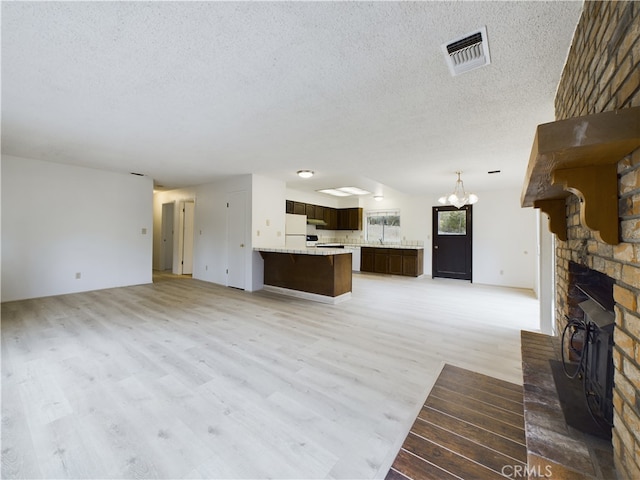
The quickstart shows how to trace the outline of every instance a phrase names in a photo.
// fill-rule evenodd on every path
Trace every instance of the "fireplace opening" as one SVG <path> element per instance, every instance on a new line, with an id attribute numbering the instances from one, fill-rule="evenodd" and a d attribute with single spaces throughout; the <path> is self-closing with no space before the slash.
<path id="1" fill-rule="evenodd" d="M 556 386 L 567 424 L 583 432 L 605 438 L 611 438 L 611 430 L 613 419 L 613 381 L 614 371 L 612 354 L 613 350 L 613 331 L 615 323 L 613 292 L 614 280 L 606 275 L 574 262 L 569 263 L 569 286 L 567 302 L 568 311 L 567 324 L 563 331 L 561 349 L 562 358 L 561 367 L 562 375 L 557 365 L 552 365 Z"/>

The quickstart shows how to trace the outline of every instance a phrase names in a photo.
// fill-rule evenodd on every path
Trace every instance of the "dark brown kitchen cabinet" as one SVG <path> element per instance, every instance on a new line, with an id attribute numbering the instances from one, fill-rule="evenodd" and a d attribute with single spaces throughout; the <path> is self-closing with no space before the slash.
<path id="1" fill-rule="evenodd" d="M 327 224 L 324 228 L 330 230 L 338 230 L 338 210 L 334 208 L 329 207 L 325 207 L 324 220 Z"/>
<path id="2" fill-rule="evenodd" d="M 349 208 L 348 211 L 348 228 L 346 229 L 353 230 L 362 230 L 362 226 L 363 208 Z"/>
<path id="3" fill-rule="evenodd" d="M 332 230 L 362 230 L 362 226 L 363 208 L 357 208 L 338 209 L 288 200 L 286 200 L 286 213 L 302 215 L 306 215 L 308 219 L 317 220 L 323 220 L 327 225 L 317 225 L 317 229 Z"/>
<path id="4" fill-rule="evenodd" d="M 338 209 L 338 230 L 362 230 L 362 208 L 350 208 L 346 209 Z"/>
<path id="5" fill-rule="evenodd" d="M 416 277 L 423 274 L 424 249 L 410 249 L 375 247 L 362 247 L 361 252 L 361 272 L 368 272 L 383 273 Z"/>
<path id="6" fill-rule="evenodd" d="M 301 202 L 293 202 L 293 213 L 295 214 L 302 215 L 306 215 L 306 204 Z"/>
<path id="7" fill-rule="evenodd" d="M 346 209 L 338 209 L 337 214 L 338 221 L 337 222 L 337 229 L 340 230 L 345 230 L 347 229 L 348 221 L 348 213 Z"/>
<path id="8" fill-rule="evenodd" d="M 388 273 L 396 275 L 403 275 L 403 259 L 402 250 L 396 249 L 390 249 L 388 255 Z"/>
<path id="9" fill-rule="evenodd" d="M 307 219 L 315 219 L 315 205 L 307 204 L 306 203 L 305 213 L 307 217 Z"/>
<path id="10" fill-rule="evenodd" d="M 361 261 L 360 270 L 364 272 L 374 272 L 374 263 L 375 249 L 368 247 L 362 247 L 361 252 Z"/>
<path id="11" fill-rule="evenodd" d="M 409 276 L 417 277 L 423 274 L 424 254 L 424 249 L 407 249 L 402 251 L 402 275 Z"/>
<path id="12" fill-rule="evenodd" d="M 374 273 L 389 273 L 388 261 L 389 253 L 388 249 L 380 248 L 376 248 L 374 252 Z"/>

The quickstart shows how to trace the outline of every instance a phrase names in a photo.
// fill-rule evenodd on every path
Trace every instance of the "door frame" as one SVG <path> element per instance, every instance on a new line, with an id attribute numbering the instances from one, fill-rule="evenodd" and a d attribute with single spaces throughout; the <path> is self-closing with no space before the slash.
<path id="1" fill-rule="evenodd" d="M 432 278 L 447 278 L 467 280 L 473 283 L 473 234 L 473 224 L 472 205 L 464 205 L 459 209 L 454 206 L 432 206 Z M 437 240 L 440 235 L 438 233 L 438 212 L 443 211 L 458 211 L 463 210 L 467 211 L 466 232 L 466 241 L 464 247 L 466 251 L 465 253 L 468 259 L 468 271 L 460 276 L 445 276 L 440 274 L 436 274 L 438 262 L 437 261 L 438 249 Z"/>
<path id="2" fill-rule="evenodd" d="M 181 211 L 181 243 L 180 258 L 181 274 L 193 274 L 194 246 L 194 232 L 195 226 L 194 222 L 195 216 L 195 200 L 187 200 L 181 203 L 182 208 Z"/>
<path id="3" fill-rule="evenodd" d="M 161 238 L 159 266 L 160 271 L 173 270 L 174 250 L 174 220 L 175 202 L 168 202 L 162 204 L 160 235 Z"/>

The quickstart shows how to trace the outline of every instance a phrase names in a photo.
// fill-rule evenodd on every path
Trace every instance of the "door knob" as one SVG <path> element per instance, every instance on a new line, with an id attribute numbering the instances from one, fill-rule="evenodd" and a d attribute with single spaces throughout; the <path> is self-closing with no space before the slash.
<path id="1" fill-rule="evenodd" d="M 239 245 L 241 246 L 239 247 L 244 248 L 244 244 L 243 243 Z"/>
<path id="2" fill-rule="evenodd" d="M 438 246 L 436 245 L 435 244 L 434 249 L 438 249 Z"/>

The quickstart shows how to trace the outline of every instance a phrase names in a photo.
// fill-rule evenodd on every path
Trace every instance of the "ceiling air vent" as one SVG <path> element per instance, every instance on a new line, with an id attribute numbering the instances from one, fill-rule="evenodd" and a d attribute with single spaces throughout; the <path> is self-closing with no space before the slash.
<path id="1" fill-rule="evenodd" d="M 482 27 L 481 29 L 442 45 L 443 52 L 450 71 L 453 76 L 490 64 L 490 60 L 486 29 L 486 27 Z"/>

